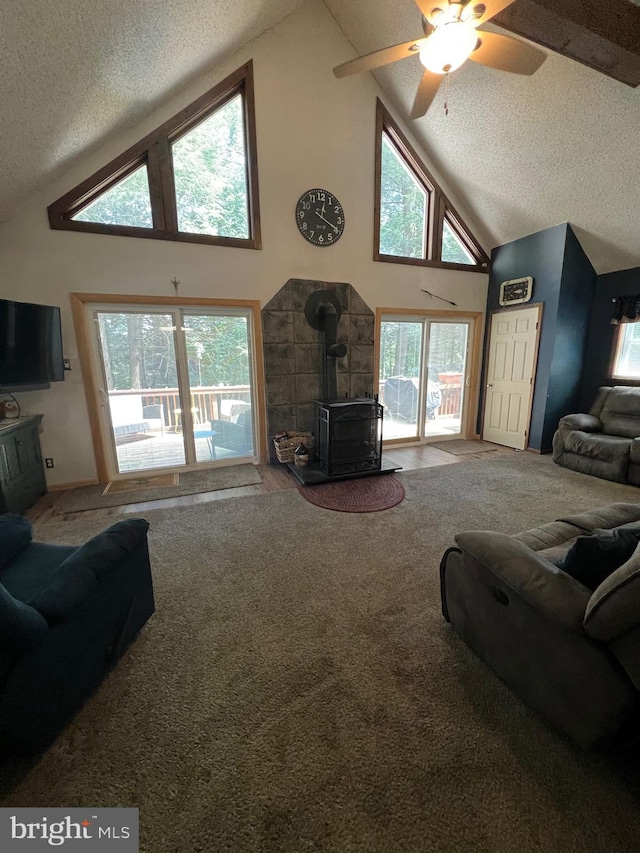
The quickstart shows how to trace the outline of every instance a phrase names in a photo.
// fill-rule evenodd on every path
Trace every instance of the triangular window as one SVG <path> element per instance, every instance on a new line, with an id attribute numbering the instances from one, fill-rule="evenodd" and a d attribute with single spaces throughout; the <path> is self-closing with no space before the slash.
<path id="1" fill-rule="evenodd" d="M 172 144 L 178 224 L 178 230 L 183 232 L 249 239 L 249 216 L 246 177 L 246 150 L 241 96 L 237 96 Z"/>
<path id="2" fill-rule="evenodd" d="M 463 240 L 458 235 L 452 226 L 447 220 L 446 215 L 443 224 L 441 259 L 443 262 L 474 265 L 476 263 L 475 259 L 471 253 L 465 246 Z"/>
<path id="3" fill-rule="evenodd" d="M 60 229 L 261 249 L 252 66 L 249 62 L 88 179 L 51 205 L 48 210 L 50 227 Z"/>
<path id="4" fill-rule="evenodd" d="M 489 258 L 457 213 L 382 103 L 378 99 L 376 127 L 376 205 L 374 260 L 471 270 L 486 272 Z"/>
<path id="5" fill-rule="evenodd" d="M 134 227 L 149 228 L 153 227 L 147 168 L 144 164 L 118 182 L 72 216 L 72 220 L 77 221 Z"/>

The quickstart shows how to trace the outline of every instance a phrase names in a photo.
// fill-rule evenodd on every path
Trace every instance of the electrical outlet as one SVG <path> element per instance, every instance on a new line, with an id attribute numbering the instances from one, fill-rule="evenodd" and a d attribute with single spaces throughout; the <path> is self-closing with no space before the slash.
<path id="1" fill-rule="evenodd" d="M 70 359 L 63 359 L 63 364 L 65 372 L 66 371 L 70 371 L 71 369 L 71 364 Z"/>
<path id="2" fill-rule="evenodd" d="M 47 468 L 54 468 L 54 462 L 53 458 L 45 458 L 45 464 Z"/>

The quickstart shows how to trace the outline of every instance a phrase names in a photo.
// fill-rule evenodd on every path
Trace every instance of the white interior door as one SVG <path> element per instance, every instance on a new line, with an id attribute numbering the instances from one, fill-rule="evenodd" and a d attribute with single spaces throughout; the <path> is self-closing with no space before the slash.
<path id="1" fill-rule="evenodd" d="M 527 445 L 531 403 L 534 386 L 534 371 L 536 362 L 539 319 L 539 306 L 497 312 L 492 315 L 485 401 L 483 438 L 488 441 L 523 450 Z"/>

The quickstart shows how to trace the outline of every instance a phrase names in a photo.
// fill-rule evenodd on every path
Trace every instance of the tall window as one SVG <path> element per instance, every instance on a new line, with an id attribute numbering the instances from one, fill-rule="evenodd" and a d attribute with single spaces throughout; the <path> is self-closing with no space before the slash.
<path id="1" fill-rule="evenodd" d="M 420 182 L 398 152 L 387 134 L 383 132 L 382 139 L 380 207 L 380 253 L 389 255 L 414 258 L 424 258 L 426 249 L 425 242 L 428 222 L 429 192 Z"/>
<path id="2" fill-rule="evenodd" d="M 252 63 L 248 63 L 49 207 L 51 228 L 253 248 L 261 248 L 260 238 Z"/>
<path id="3" fill-rule="evenodd" d="M 378 202 L 376 211 L 374 260 L 486 271 L 489 259 L 426 168 L 408 141 L 379 100 L 377 104 L 376 173 L 376 195 Z"/>
<path id="4" fill-rule="evenodd" d="M 640 380 L 640 322 L 626 323 L 618 325 L 618 338 L 613 363 L 612 378 L 617 379 Z"/>

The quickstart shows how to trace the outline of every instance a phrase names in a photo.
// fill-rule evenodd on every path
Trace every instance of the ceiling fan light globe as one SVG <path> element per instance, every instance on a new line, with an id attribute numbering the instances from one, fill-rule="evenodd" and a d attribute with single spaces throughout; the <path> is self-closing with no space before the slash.
<path id="1" fill-rule="evenodd" d="M 461 21 L 455 21 L 436 28 L 420 49 L 420 60 L 424 67 L 433 73 L 444 74 L 459 68 L 469 57 L 475 48 L 478 38 L 475 28 L 469 23 Z"/>

